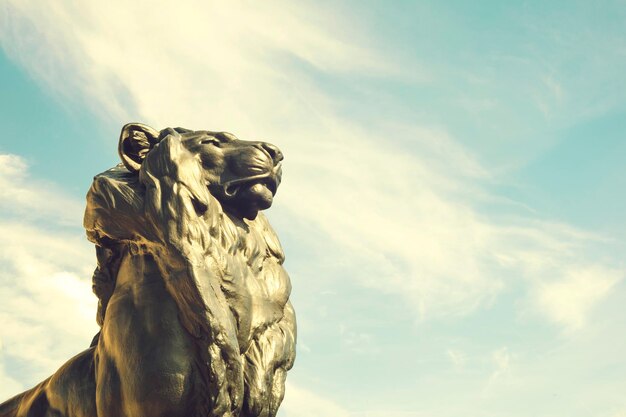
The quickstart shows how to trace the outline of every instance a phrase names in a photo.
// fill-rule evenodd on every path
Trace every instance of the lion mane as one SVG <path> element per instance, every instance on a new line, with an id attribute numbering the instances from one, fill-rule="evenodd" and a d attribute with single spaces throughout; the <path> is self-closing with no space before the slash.
<path id="1" fill-rule="evenodd" d="M 195 344 L 194 368 L 201 377 L 194 382 L 193 395 L 197 404 L 194 415 L 203 416 L 274 416 L 283 398 L 286 372 L 294 363 L 296 334 L 294 313 L 289 300 L 290 280 L 282 266 L 284 254 L 277 236 L 262 213 L 252 220 L 238 218 L 225 211 L 220 201 L 209 192 L 199 159 L 182 144 L 181 135 L 190 134 L 189 129 L 165 129 L 155 139 L 135 132 L 135 139 L 144 144 L 141 167 L 134 172 L 121 164 L 95 177 L 87 198 L 88 203 L 84 223 L 89 240 L 96 244 L 98 264 L 93 277 L 93 289 L 99 300 L 97 320 L 102 327 L 106 320 L 108 303 L 115 290 L 118 271 L 124 254 L 151 254 L 155 260 L 168 292 L 175 302 L 178 310 L 178 319 Z M 273 304 L 266 300 L 281 299 Z M 99 343 L 97 336 L 92 345 Z"/>

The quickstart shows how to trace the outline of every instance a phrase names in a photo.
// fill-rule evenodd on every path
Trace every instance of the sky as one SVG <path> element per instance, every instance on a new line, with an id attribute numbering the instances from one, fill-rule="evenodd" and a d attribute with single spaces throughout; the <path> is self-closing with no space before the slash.
<path id="1" fill-rule="evenodd" d="M 283 181 L 268 216 L 283 243 L 298 322 L 298 357 L 289 377 L 280 417 L 484 417 L 626 417 L 626 267 L 623 254 L 626 249 L 626 135 L 626 1 L 357 1 L 177 2 L 121 1 L 97 2 L 0 0 L 0 342 L 0 399 L 7 398 L 38 383 L 87 346 L 97 329 L 91 283 L 96 254 L 81 228 L 85 197 L 93 176 L 117 164 L 117 139 L 122 125 L 133 120 L 161 129 L 169 126 L 230 131 L 242 139 L 271 141 L 285 153 Z"/>

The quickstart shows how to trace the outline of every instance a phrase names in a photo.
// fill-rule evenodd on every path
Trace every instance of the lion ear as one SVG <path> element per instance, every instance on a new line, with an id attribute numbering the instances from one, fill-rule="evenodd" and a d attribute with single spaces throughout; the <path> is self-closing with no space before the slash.
<path id="1" fill-rule="evenodd" d="M 129 171 L 134 172 L 139 170 L 146 155 L 154 146 L 159 140 L 159 136 L 160 132 L 146 125 L 138 123 L 129 123 L 124 126 L 121 132 L 118 149 L 119 154 L 123 163 Z"/>

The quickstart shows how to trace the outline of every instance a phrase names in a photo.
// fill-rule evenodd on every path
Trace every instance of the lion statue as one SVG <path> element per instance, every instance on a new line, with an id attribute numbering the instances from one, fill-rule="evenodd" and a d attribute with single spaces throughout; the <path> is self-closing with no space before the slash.
<path id="1" fill-rule="evenodd" d="M 88 349 L 68 361 L 55 374 L 32 389 L 18 395 L 0 405 L 1 417 L 273 417 L 283 399 L 286 373 L 295 360 L 296 324 L 289 298 L 291 287 L 289 277 L 283 267 L 284 256 L 280 243 L 261 210 L 269 208 L 280 183 L 282 152 L 270 143 L 243 141 L 228 133 L 171 128 L 158 131 L 137 122 L 123 126 L 118 149 L 123 163 L 95 177 L 88 194 L 84 223 L 89 240 L 95 243 L 98 263 L 93 278 L 93 289 L 99 300 L 97 320 L 101 328 Z"/>

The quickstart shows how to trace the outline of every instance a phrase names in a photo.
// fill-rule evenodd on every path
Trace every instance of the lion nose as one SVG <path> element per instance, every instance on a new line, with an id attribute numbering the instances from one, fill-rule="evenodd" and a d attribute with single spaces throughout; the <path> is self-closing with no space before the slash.
<path id="1" fill-rule="evenodd" d="M 273 160 L 275 164 L 283 160 L 285 158 L 284 157 L 282 153 L 278 147 L 269 143 L 264 142 L 260 142 L 259 145 L 261 147 L 268 153 Z"/>

